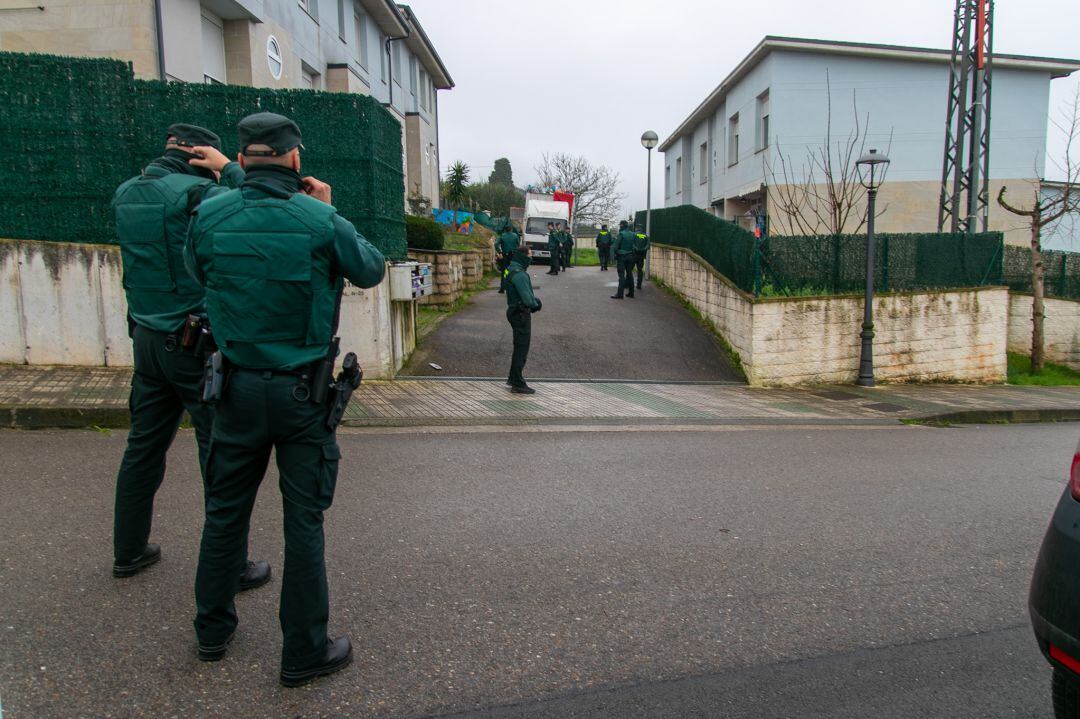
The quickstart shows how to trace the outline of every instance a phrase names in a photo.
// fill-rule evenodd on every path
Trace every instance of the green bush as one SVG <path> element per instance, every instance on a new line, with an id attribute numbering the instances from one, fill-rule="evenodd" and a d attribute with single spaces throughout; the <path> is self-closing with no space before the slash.
<path id="1" fill-rule="evenodd" d="M 406 216 L 406 237 L 407 245 L 410 249 L 425 250 L 444 250 L 445 238 L 439 223 L 430 217 Z"/>

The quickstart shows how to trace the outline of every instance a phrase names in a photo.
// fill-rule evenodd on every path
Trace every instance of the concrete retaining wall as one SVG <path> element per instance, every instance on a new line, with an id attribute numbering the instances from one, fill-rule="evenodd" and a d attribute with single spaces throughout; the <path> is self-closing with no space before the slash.
<path id="1" fill-rule="evenodd" d="M 433 293 L 420 299 L 421 305 L 450 305 L 460 299 L 465 290 L 474 288 L 482 282 L 485 272 L 493 269 L 493 251 L 485 250 L 457 251 L 445 250 L 441 251 L 419 250 L 409 249 L 408 254 L 409 259 L 431 264 L 432 270 Z"/>
<path id="2" fill-rule="evenodd" d="M 1080 371 L 1080 301 L 1046 298 L 1044 302 L 1045 315 L 1044 322 L 1045 343 L 1044 347 L 1046 359 L 1051 362 L 1065 365 Z M 1032 296 L 1024 294 L 1011 294 L 1010 299 L 1010 315 L 1008 333 L 1008 350 L 1030 356 L 1032 327 L 1031 316 Z"/>
<path id="3" fill-rule="evenodd" d="M 713 323 L 740 356 L 749 382 L 760 387 L 854 382 L 858 374 L 862 304 L 861 296 L 753 299 L 688 250 L 655 245 L 650 265 L 655 276 L 684 296 Z M 925 381 L 1000 382 L 1005 380 L 1009 303 L 1007 288 L 978 288 L 943 292 L 891 293 L 875 297 L 875 374 L 879 380 L 896 382 Z"/>
<path id="4" fill-rule="evenodd" d="M 94 366 L 130 366 L 133 360 L 126 322 L 127 307 L 122 285 L 122 266 L 117 246 L 6 240 L 0 239 L 0 362 L 20 364 Z M 344 349 L 356 352 L 368 378 L 391 378 L 415 346 L 415 315 L 413 303 L 390 302 L 388 280 L 368 291 L 348 286 L 343 299 L 340 332 Z"/>

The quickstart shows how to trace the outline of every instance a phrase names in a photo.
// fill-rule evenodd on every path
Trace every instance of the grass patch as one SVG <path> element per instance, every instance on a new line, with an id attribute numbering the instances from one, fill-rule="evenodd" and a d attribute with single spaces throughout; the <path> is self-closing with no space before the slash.
<path id="1" fill-rule="evenodd" d="M 1042 372 L 1037 374 L 1032 374 L 1030 357 L 1019 353 L 1008 352 L 1007 383 L 1014 385 L 1065 386 L 1075 386 L 1080 385 L 1080 373 L 1068 367 L 1052 363 L 1046 363 Z"/>
<path id="2" fill-rule="evenodd" d="M 657 277 L 653 276 L 649 278 L 652 283 L 666 292 L 674 298 L 714 336 L 727 354 L 731 365 L 736 374 L 746 381 L 746 375 L 741 361 L 741 357 L 723 336 L 713 322 L 702 314 L 691 302 Z"/>
<path id="3" fill-rule="evenodd" d="M 762 285 L 761 291 L 757 296 L 761 298 L 788 297 L 806 297 L 829 296 L 835 294 L 828 289 L 823 287 L 805 286 L 781 289 L 776 287 L 773 283 L 766 283 Z"/>
<path id="4" fill-rule="evenodd" d="M 574 266 L 600 266 L 597 250 L 593 248 L 578 248 L 574 250 L 573 262 Z"/>
<path id="5" fill-rule="evenodd" d="M 474 222 L 472 235 L 464 235 L 456 233 L 451 226 L 444 226 L 443 231 L 445 239 L 444 250 L 467 251 L 492 247 L 496 236 L 494 232 Z"/>

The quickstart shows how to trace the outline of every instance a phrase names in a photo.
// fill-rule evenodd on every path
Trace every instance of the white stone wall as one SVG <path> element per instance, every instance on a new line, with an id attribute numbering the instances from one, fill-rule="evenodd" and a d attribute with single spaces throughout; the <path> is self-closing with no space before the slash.
<path id="1" fill-rule="evenodd" d="M 37 365 L 128 366 L 132 364 L 131 342 L 127 335 L 127 307 L 122 285 L 122 268 L 119 251 L 116 246 L 7 240 L 0 239 L 0 362 Z M 368 378 L 391 378 L 415 346 L 415 315 L 409 303 L 390 302 L 388 279 L 384 282 L 370 291 L 348 286 L 343 301 L 340 328 L 343 352 L 355 350 Z"/>
<path id="2" fill-rule="evenodd" d="M 688 299 L 698 311 L 712 322 L 734 351 L 739 354 L 745 369 L 753 362 L 753 299 L 704 262 L 699 261 L 693 253 L 661 245 L 653 245 L 650 251 L 650 273 Z"/>
<path id="3" fill-rule="evenodd" d="M 874 312 L 875 329 L 874 352 L 875 375 L 878 380 L 903 382 L 924 381 L 997 382 L 1005 380 L 1008 295 L 1006 288 L 982 288 L 958 291 L 885 294 L 875 297 Z M 751 384 L 774 385 L 853 383 L 858 374 L 863 306 L 862 297 L 762 299 L 753 304 L 753 363 L 747 371 Z"/>
<path id="4" fill-rule="evenodd" d="M 1068 366 L 1080 371 L 1080 301 L 1046 298 L 1044 326 L 1045 340 L 1045 356 L 1048 361 Z M 1031 319 L 1032 296 L 1023 294 L 1012 294 L 1010 298 L 1010 314 L 1008 336 L 1008 347 L 1009 351 L 1030 355 L 1031 347 L 1032 324 Z"/>
<path id="5" fill-rule="evenodd" d="M 714 324 L 741 357 L 749 383 L 758 386 L 781 386 L 854 382 L 858 372 L 862 310 L 862 297 L 752 299 L 689 251 L 653 245 L 652 273 L 685 297 Z M 999 382 L 1005 379 L 1009 308 L 1008 291 L 1003 288 L 983 288 L 960 291 L 886 294 L 875 298 L 875 377 L 885 381 L 928 381 Z"/>

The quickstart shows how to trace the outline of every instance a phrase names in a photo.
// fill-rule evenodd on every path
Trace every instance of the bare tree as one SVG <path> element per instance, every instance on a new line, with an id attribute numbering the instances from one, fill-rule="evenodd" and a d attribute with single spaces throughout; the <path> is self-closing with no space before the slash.
<path id="1" fill-rule="evenodd" d="M 820 146 L 807 148 L 807 156 L 799 168 L 790 156 L 785 156 L 778 142 L 776 152 L 779 163 L 779 176 L 776 168 L 770 165 L 767 152 L 764 161 L 766 173 L 771 177 L 770 196 L 779 212 L 773 213 L 770 219 L 780 226 L 781 230 L 793 235 L 839 235 L 845 232 L 858 233 L 866 224 L 868 211 L 865 189 L 859 180 L 855 162 L 865 151 L 869 129 L 869 113 L 861 123 L 854 90 L 852 96 L 854 126 L 845 139 L 833 141 L 831 84 L 826 70 L 827 111 L 825 135 Z M 887 204 L 876 213 L 878 217 L 887 210 Z M 885 153 L 891 149 L 892 132 Z M 848 223 L 853 220 L 857 223 L 852 229 Z"/>
<path id="2" fill-rule="evenodd" d="M 553 185 L 575 194 L 574 207 L 574 224 L 593 225 L 604 223 L 616 216 L 626 195 L 619 192 L 620 177 L 618 173 L 605 166 L 594 165 L 584 157 L 558 153 L 550 155 L 544 153 L 541 164 L 534 168 L 539 178 L 539 184 L 543 186 Z"/>
<path id="3" fill-rule="evenodd" d="M 998 204 L 1011 213 L 1028 218 L 1030 231 L 1032 286 L 1032 320 L 1031 373 L 1040 373 L 1045 365 L 1044 301 L 1045 290 L 1041 235 L 1044 227 L 1061 219 L 1067 215 L 1080 215 L 1080 160 L 1073 158 L 1074 141 L 1080 140 L 1080 89 L 1077 89 L 1071 102 L 1059 111 L 1060 118 L 1051 118 L 1051 123 L 1065 135 L 1065 147 L 1062 160 L 1051 159 L 1065 178 L 1059 193 L 1054 196 L 1044 194 L 1040 185 L 1035 185 L 1033 203 L 1030 209 L 1021 209 L 1006 201 L 1007 186 L 1002 186 L 997 198 Z"/>

